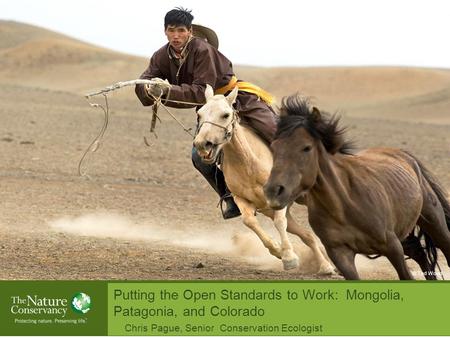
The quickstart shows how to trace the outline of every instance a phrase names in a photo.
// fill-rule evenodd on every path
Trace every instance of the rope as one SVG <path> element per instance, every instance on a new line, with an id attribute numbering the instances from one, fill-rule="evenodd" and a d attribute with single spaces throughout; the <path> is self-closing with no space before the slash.
<path id="1" fill-rule="evenodd" d="M 91 143 L 85 151 L 82 157 L 79 162 L 78 167 L 78 172 L 79 176 L 85 176 L 90 178 L 88 175 L 82 172 L 82 166 L 83 162 L 87 155 L 89 151 L 95 152 L 99 149 L 100 145 L 109 123 L 109 107 L 107 95 L 104 93 L 101 94 L 104 96 L 106 109 L 100 104 L 89 103 L 92 107 L 99 108 L 103 109 L 104 115 L 104 122 L 102 127 L 99 133 Z"/>
<path id="2" fill-rule="evenodd" d="M 152 80 L 140 79 L 122 82 L 119 82 L 98 91 L 86 94 L 85 97 L 91 107 L 100 108 L 104 111 L 104 122 L 101 130 L 84 152 L 82 157 L 79 162 L 78 167 L 78 172 L 79 176 L 90 178 L 86 173 L 82 171 L 83 163 L 87 158 L 87 154 L 90 152 L 94 153 L 99 149 L 102 140 L 109 124 L 109 107 L 107 93 L 124 87 L 139 84 L 162 84 L 158 81 Z M 157 97 L 150 93 L 154 101 L 152 118 L 151 122 L 150 131 L 157 139 L 157 134 L 155 133 L 156 121 L 157 120 L 161 121 L 157 115 L 158 107 L 162 106 L 165 110 L 182 128 L 186 132 L 193 138 L 196 136 L 191 133 L 192 128 L 187 128 L 180 120 L 176 118 L 162 102 L 164 100 L 164 103 L 171 102 L 180 104 L 197 106 L 205 104 L 196 102 L 182 101 L 168 99 L 162 99 L 162 94 Z M 103 95 L 105 100 L 105 106 L 97 103 L 93 103 L 89 102 L 90 97 L 98 95 Z M 148 146 L 153 146 L 148 141 L 144 135 L 144 143 Z M 170 96 L 170 88 L 167 96 Z"/>
<path id="3" fill-rule="evenodd" d="M 188 128 L 170 112 L 168 108 L 161 102 L 161 98 L 156 98 L 152 95 L 155 100 L 155 104 L 160 104 L 173 119 L 182 127 L 185 132 L 186 132 L 193 138 L 196 136 L 191 133 L 192 128 Z M 179 101 L 167 100 L 163 100 L 165 101 L 174 102 L 178 102 L 183 103 Z M 198 104 L 199 103 L 195 104 L 198 105 Z M 193 103 L 188 103 L 191 104 Z"/>
<path id="4" fill-rule="evenodd" d="M 133 86 L 139 84 L 150 84 L 148 85 L 156 84 L 160 85 L 162 83 L 159 81 L 142 79 L 138 79 L 136 80 L 132 80 L 128 81 L 118 82 L 110 86 L 104 88 L 98 91 L 86 94 L 85 97 L 89 100 L 90 97 L 102 94 L 122 88 L 128 86 Z M 199 105 L 203 105 L 206 103 L 202 102 L 197 102 L 181 101 L 169 99 L 164 99 L 164 102 L 170 102 L 188 105 L 198 106 Z"/>

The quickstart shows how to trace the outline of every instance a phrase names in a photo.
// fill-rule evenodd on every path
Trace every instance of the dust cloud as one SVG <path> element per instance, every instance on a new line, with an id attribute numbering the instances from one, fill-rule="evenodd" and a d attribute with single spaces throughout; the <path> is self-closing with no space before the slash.
<path id="1" fill-rule="evenodd" d="M 121 240 L 152 241 L 160 241 L 170 245 L 182 246 L 192 248 L 211 250 L 218 252 L 225 252 L 230 250 L 232 246 L 232 241 L 222 234 L 205 233 L 191 232 L 185 229 L 181 229 L 166 227 L 156 224 L 152 224 L 147 221 L 143 223 L 137 222 L 129 218 L 119 214 L 109 213 L 95 213 L 72 217 L 65 217 L 49 222 L 50 227 L 54 230 L 81 236 L 86 236 L 106 238 L 113 238 Z"/>
<path id="2" fill-rule="evenodd" d="M 256 235 L 249 230 L 240 232 L 226 229 L 194 231 L 186 229 L 173 228 L 149 223 L 149 221 L 137 222 L 123 215 L 107 212 L 82 215 L 74 217 L 64 217 L 48 222 L 50 228 L 54 231 L 68 233 L 74 235 L 137 241 L 153 242 L 157 241 L 169 245 L 203 250 L 209 252 L 239 257 L 262 269 L 270 269 L 283 270 L 280 260 L 270 255 Z M 313 269 L 310 262 L 312 258 L 308 248 L 300 243 L 295 243 L 294 248 L 300 258 L 302 267 L 308 270 Z M 277 233 L 272 238 L 277 239 Z"/>

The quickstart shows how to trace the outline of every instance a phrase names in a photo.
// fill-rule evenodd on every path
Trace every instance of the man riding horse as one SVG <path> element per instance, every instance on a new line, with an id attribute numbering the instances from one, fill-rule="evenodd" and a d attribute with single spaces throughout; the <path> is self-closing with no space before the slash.
<path id="1" fill-rule="evenodd" d="M 258 87 L 250 83 L 238 80 L 234 73 L 232 64 L 218 49 L 218 42 L 217 37 L 213 31 L 205 27 L 192 24 L 193 16 L 190 11 L 182 8 L 176 8 L 166 13 L 164 27 L 168 43 L 155 52 L 151 58 L 149 66 L 139 78 L 144 79 L 151 79 L 158 78 L 168 81 L 169 85 L 137 85 L 135 90 L 138 97 L 145 107 L 154 104 L 154 97 L 179 101 L 198 103 L 197 110 L 205 103 L 205 90 L 207 83 L 213 88 L 215 94 L 226 94 L 237 86 L 239 90 L 235 106 L 240 118 L 240 122 L 251 128 L 269 144 L 272 140 L 276 130 L 277 116 L 270 106 L 271 96 Z M 203 175 L 225 203 L 222 211 L 224 219 L 236 217 L 240 215 L 239 209 L 228 191 L 223 174 L 216 164 L 205 164 L 193 147 L 192 158 L 194 167 Z M 168 101 L 167 105 L 177 108 L 182 108 L 186 106 Z"/>

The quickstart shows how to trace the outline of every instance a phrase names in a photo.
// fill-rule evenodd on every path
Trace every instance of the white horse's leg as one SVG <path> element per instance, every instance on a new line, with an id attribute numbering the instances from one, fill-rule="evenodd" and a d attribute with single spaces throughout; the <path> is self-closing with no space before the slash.
<path id="1" fill-rule="evenodd" d="M 256 208 L 250 203 L 248 201 L 237 196 L 233 196 L 235 201 L 239 208 L 241 212 L 243 219 L 244 224 L 256 233 L 264 245 L 269 251 L 272 255 L 278 258 L 282 259 L 281 253 L 281 249 L 278 243 L 274 242 L 261 227 L 255 215 Z"/>
<path id="2" fill-rule="evenodd" d="M 274 223 L 280 235 L 281 243 L 281 255 L 284 268 L 286 270 L 297 268 L 299 264 L 299 257 L 295 253 L 292 246 L 291 242 L 289 240 L 287 233 L 287 223 L 286 212 L 287 208 L 285 208 L 280 210 L 274 211 Z"/>
<path id="3" fill-rule="evenodd" d="M 287 231 L 293 234 L 298 235 L 303 242 L 312 250 L 319 267 L 318 274 L 323 275 L 327 275 L 335 273 L 335 269 L 331 263 L 326 259 L 324 255 L 320 249 L 318 239 L 314 235 L 311 230 L 300 226 L 294 219 L 291 214 L 289 210 L 286 211 L 287 223 Z"/>

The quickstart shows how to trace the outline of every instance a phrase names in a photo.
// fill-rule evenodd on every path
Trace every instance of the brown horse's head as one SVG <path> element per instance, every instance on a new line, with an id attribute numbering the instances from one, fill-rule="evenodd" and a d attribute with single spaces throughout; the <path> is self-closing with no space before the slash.
<path id="1" fill-rule="evenodd" d="M 274 158 L 274 164 L 269 179 L 264 187 L 265 194 L 271 207 L 275 209 L 280 209 L 297 199 L 305 196 L 309 189 L 315 184 L 319 168 L 319 159 L 322 153 L 328 152 L 333 155 L 337 152 L 350 153 L 352 145 L 343 138 L 344 129 L 338 127 L 339 118 L 334 115 L 330 117 L 327 113 L 322 114 L 318 109 L 309 105 L 308 100 L 300 98 L 297 94 L 283 99 L 282 106 L 280 112 L 281 117 L 274 140 L 271 146 Z"/>

